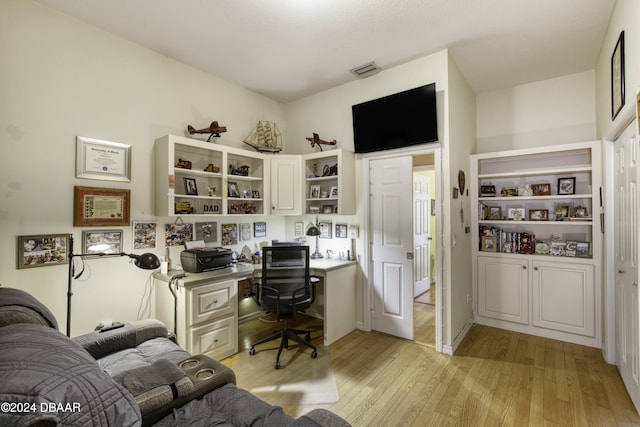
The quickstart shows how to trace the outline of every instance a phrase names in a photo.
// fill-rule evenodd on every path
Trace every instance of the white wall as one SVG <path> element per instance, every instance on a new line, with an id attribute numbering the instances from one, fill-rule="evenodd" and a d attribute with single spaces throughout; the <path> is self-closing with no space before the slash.
<path id="1" fill-rule="evenodd" d="M 177 62 L 29 1 L 19 0 L 3 0 L 0 4 L 0 73 L 0 142 L 2 149 L 0 178 L 0 285 L 26 289 L 50 307 L 64 331 L 65 322 L 67 266 L 53 266 L 16 270 L 16 236 L 49 233 L 74 233 L 78 253 L 83 229 L 73 227 L 73 187 L 77 185 L 128 188 L 132 192 L 131 220 L 157 220 L 161 224 L 173 222 L 174 218 L 156 218 L 153 213 L 153 140 L 168 133 L 183 135 L 188 123 L 201 128 L 216 120 L 229 129 L 220 143 L 242 147 L 242 140 L 259 119 L 277 121 L 286 136 L 284 108 L 281 104 Z M 149 283 L 149 273 L 135 268 L 124 258 L 91 260 L 85 279 L 74 282 L 72 336 L 89 331 L 102 319 L 127 320 L 136 319 Z M 132 183 L 117 183 L 75 179 L 75 139 L 77 135 L 132 144 Z M 228 222 L 268 221 L 268 238 L 283 238 L 285 231 L 283 218 L 257 217 L 250 220 L 235 217 Z M 124 230 L 124 251 L 131 252 L 131 231 L 129 227 L 111 227 Z M 180 258 L 177 247 L 172 253 L 174 262 Z M 164 249 L 157 249 L 156 254 L 164 256 Z"/>
<path id="2" fill-rule="evenodd" d="M 477 152 L 481 153 L 514 149 L 545 146 L 593 140 L 597 139 L 596 128 L 596 112 L 595 71 L 591 70 L 491 92 L 477 94 Z"/>

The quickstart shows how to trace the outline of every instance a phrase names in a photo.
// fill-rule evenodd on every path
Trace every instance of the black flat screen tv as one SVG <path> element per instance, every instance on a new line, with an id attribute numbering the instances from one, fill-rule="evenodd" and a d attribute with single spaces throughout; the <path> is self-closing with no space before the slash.
<path id="1" fill-rule="evenodd" d="M 354 137 L 354 153 L 365 153 L 399 148 L 426 143 L 438 141 L 436 101 L 436 90 L 435 83 L 426 85 L 351 106 L 352 110 Z"/>

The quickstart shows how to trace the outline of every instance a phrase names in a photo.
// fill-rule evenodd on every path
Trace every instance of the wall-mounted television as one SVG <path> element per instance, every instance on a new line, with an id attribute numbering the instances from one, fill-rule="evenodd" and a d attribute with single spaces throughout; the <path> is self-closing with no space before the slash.
<path id="1" fill-rule="evenodd" d="M 435 83 L 426 85 L 351 106 L 352 110 L 354 137 L 354 151 L 358 154 L 405 147 L 418 144 L 438 141 L 436 101 L 436 88 Z"/>

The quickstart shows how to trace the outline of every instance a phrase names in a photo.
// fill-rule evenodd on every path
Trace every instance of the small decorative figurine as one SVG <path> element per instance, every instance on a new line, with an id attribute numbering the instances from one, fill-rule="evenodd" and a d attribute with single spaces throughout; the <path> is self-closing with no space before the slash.
<path id="1" fill-rule="evenodd" d="M 316 146 L 317 145 L 319 146 L 321 151 L 323 151 L 322 145 L 336 145 L 337 143 L 335 139 L 332 141 L 325 141 L 321 139 L 317 133 L 313 133 L 313 137 L 306 137 L 307 140 L 310 141 L 311 145 L 312 148 Z"/>
<path id="2" fill-rule="evenodd" d="M 213 121 L 208 128 L 199 129 L 199 131 L 190 125 L 188 125 L 187 130 L 190 135 L 197 134 L 210 134 L 210 135 L 206 142 L 210 142 L 211 138 L 215 136 L 216 137 L 220 137 L 220 133 L 226 132 L 227 128 L 223 126 L 219 126 L 218 121 Z"/>

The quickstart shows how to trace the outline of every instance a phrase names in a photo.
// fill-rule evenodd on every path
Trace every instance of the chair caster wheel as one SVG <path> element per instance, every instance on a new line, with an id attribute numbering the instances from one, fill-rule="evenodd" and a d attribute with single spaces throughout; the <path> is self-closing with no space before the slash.
<path id="1" fill-rule="evenodd" d="M 280 369 L 281 365 L 280 366 L 280 362 L 276 362 L 275 367 L 275 369 Z"/>
<path id="2" fill-rule="evenodd" d="M 251 355 L 252 356 L 256 354 L 255 348 L 252 347 L 249 351 L 249 355 Z"/>
<path id="3" fill-rule="evenodd" d="M 318 356 L 317 351 L 313 350 L 315 351 L 312 351 L 311 356 L 311 358 L 315 359 Z"/>

